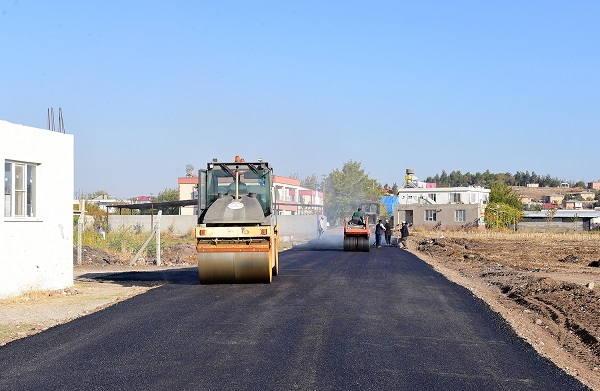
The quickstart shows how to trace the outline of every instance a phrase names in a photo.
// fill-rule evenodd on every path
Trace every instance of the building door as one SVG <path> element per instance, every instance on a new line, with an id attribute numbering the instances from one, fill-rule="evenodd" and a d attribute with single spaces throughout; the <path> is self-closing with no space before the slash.
<path id="1" fill-rule="evenodd" d="M 405 221 L 409 224 L 413 224 L 413 210 L 405 210 Z"/>

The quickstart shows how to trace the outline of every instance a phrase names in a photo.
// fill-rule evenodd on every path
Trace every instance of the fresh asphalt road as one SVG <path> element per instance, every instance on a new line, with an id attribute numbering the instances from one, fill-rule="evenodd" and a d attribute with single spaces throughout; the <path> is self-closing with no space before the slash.
<path id="1" fill-rule="evenodd" d="M 243 285 L 198 285 L 196 269 L 121 274 L 110 278 L 117 281 L 134 279 L 171 280 L 169 284 L 87 316 L 0 348 L 0 390 L 354 390 L 581 390 L 587 388 L 538 355 L 511 330 L 504 321 L 467 290 L 448 281 L 412 254 L 394 247 L 373 248 L 367 253 L 342 252 L 342 236 L 325 236 L 324 240 L 312 242 L 280 254 L 280 274 L 271 284 Z"/>

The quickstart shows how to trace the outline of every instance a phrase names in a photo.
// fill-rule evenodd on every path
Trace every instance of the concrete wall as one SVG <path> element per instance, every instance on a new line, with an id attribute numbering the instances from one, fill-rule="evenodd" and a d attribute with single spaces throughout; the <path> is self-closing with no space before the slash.
<path id="1" fill-rule="evenodd" d="M 36 164 L 36 195 L 35 199 L 36 211 L 35 217 L 4 217 L 5 202 L 0 203 L 0 297 L 14 296 L 29 290 L 38 290 L 61 289 L 73 285 L 73 237 L 72 200 L 74 189 L 74 136 L 66 134 L 14 124 L 0 120 L 0 162 L 13 161 Z"/>
<path id="2" fill-rule="evenodd" d="M 281 240 L 297 241 L 314 239 L 318 237 L 318 220 L 321 215 L 277 215 L 277 221 L 280 231 Z"/>
<path id="3" fill-rule="evenodd" d="M 317 222 L 320 215 L 279 215 L 276 220 L 279 225 L 281 238 L 294 241 L 315 239 L 318 235 L 317 226 Z M 169 232 L 182 235 L 188 234 L 193 235 L 191 231 L 197 224 L 197 216 L 167 215 L 163 215 L 160 220 L 161 232 Z M 150 232 L 151 228 L 151 216 L 147 215 L 109 215 L 108 222 L 111 230 L 115 230 L 121 228 L 132 229 L 139 224 L 144 232 Z"/>
<path id="4" fill-rule="evenodd" d="M 193 235 L 192 231 L 197 223 L 197 216 L 193 215 L 162 215 L 160 219 L 160 226 L 161 232 L 167 232 L 182 235 L 188 234 Z M 150 232 L 152 229 L 152 217 L 149 215 L 108 215 L 108 223 L 111 230 L 116 230 L 121 228 L 134 230 L 136 226 L 141 227 L 143 232 Z M 156 219 L 156 214 L 153 218 Z"/>
<path id="5" fill-rule="evenodd" d="M 472 226 L 475 221 L 479 220 L 479 227 L 484 228 L 483 219 L 486 205 L 478 204 L 438 204 L 434 205 L 426 204 L 411 204 L 407 205 L 399 204 L 394 205 L 395 215 L 395 225 L 404 220 L 413 224 L 413 227 L 432 228 L 439 222 L 442 223 L 441 228 L 458 228 L 467 225 Z M 454 222 L 455 210 L 464 210 L 466 216 L 464 222 Z M 425 221 L 426 210 L 436 210 L 436 221 Z"/>
<path id="6" fill-rule="evenodd" d="M 537 221 L 531 221 L 533 220 L 519 222 L 518 227 L 518 231 L 531 231 L 542 232 L 546 231 L 559 232 L 588 231 L 595 228 L 589 219 L 579 219 L 574 222 L 567 219 L 556 218 L 549 222 L 544 219 L 537 219 Z"/>

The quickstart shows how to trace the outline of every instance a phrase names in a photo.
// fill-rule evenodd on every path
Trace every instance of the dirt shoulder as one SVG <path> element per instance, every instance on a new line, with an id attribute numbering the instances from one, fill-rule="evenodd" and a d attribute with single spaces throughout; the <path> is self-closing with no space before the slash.
<path id="1" fill-rule="evenodd" d="M 17 297 L 0 300 L 0 347 L 13 340 L 32 335 L 52 327 L 105 308 L 111 305 L 147 291 L 158 285 L 141 282 L 126 285 L 84 277 L 90 273 L 101 274 L 118 272 L 118 268 L 105 269 L 91 268 L 75 268 L 74 286 L 62 290 L 30 292 Z"/>
<path id="2" fill-rule="evenodd" d="M 445 232 L 414 232 L 410 238 L 410 251 L 431 265 L 450 280 L 467 288 L 507 320 L 514 330 L 543 356 L 593 389 L 600 390 L 600 296 L 598 288 L 600 284 L 600 235 L 579 234 L 541 234 Z"/>
<path id="3" fill-rule="evenodd" d="M 0 347 L 14 340 L 29 336 L 74 319 L 105 308 L 161 285 L 161 282 L 114 282 L 97 277 L 127 271 L 151 271 L 196 266 L 196 251 L 194 245 L 184 244 L 177 244 L 161 255 L 161 266 L 154 265 L 155 259 L 140 258 L 134 265 L 130 267 L 131 254 L 112 254 L 87 246 L 82 248 L 82 265 L 74 264 L 74 286 L 65 289 L 50 291 L 35 291 L 16 297 L 0 300 Z M 77 249 L 74 248 L 74 260 L 77 260 Z"/>

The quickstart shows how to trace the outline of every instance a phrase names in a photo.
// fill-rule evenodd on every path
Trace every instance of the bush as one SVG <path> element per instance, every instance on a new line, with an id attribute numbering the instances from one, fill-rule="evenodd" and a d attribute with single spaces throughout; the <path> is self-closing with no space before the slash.
<path id="1" fill-rule="evenodd" d="M 128 255 L 132 255 L 137 253 L 149 236 L 149 233 L 136 232 L 133 230 L 126 229 L 120 228 L 106 233 L 106 238 L 104 241 L 101 235 L 94 231 L 87 230 L 82 233 L 82 245 L 92 247 L 110 253 L 118 253 Z M 161 251 L 163 252 L 169 249 L 173 245 L 179 243 L 190 243 L 190 236 L 181 237 L 167 233 L 161 231 Z M 156 252 L 155 238 L 153 238 L 146 248 L 144 253 L 150 256 L 154 256 Z M 77 229 L 75 226 L 74 233 L 74 245 L 77 245 Z"/>

